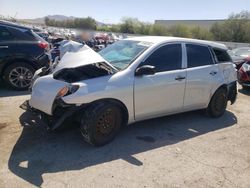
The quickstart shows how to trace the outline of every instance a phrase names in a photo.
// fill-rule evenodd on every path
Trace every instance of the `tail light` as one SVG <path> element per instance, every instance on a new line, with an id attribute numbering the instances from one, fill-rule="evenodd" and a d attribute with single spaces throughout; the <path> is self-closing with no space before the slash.
<path id="1" fill-rule="evenodd" d="M 246 63 L 245 62 L 242 66 L 242 70 L 245 72 L 246 72 L 250 71 L 250 64 Z"/>
<path id="2" fill-rule="evenodd" d="M 241 81 L 246 81 L 248 79 L 248 75 L 247 74 L 243 68 L 241 68 L 238 73 L 238 79 Z"/>
<path id="3" fill-rule="evenodd" d="M 47 50 L 49 49 L 49 44 L 46 42 L 39 41 L 38 44 L 39 47 Z"/>

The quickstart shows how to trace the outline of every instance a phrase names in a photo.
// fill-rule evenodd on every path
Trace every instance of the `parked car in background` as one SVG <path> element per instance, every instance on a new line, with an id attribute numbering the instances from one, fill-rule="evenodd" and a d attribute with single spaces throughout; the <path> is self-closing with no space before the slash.
<path id="1" fill-rule="evenodd" d="M 233 61 L 237 68 L 238 71 L 242 65 L 245 61 L 245 57 L 246 58 L 250 56 L 250 47 L 240 47 L 242 48 L 237 48 L 229 51 L 229 53 Z"/>
<path id="2" fill-rule="evenodd" d="M 34 32 L 45 40 L 48 41 L 49 35 L 47 31 L 37 28 L 32 28 L 32 29 Z"/>
<path id="3" fill-rule="evenodd" d="M 35 71 L 40 68 L 49 65 L 49 60 L 46 54 L 49 48 L 49 44 L 45 40 L 40 37 L 30 28 L 3 21 L 0 21 L 0 75 L 8 85 L 15 89 L 20 90 L 25 90 L 30 86 L 31 80 Z"/>
<path id="4" fill-rule="evenodd" d="M 245 58 L 250 56 L 250 47 L 242 47 L 234 49 L 229 52 L 232 57 L 240 57 Z"/>
<path id="5" fill-rule="evenodd" d="M 250 87 L 250 57 L 246 58 L 244 62 L 238 72 L 238 82 L 242 85 L 243 89 L 249 89 Z"/>
<path id="6" fill-rule="evenodd" d="M 49 129 L 54 130 L 60 128 L 65 120 L 76 120 L 80 125 L 80 130 L 85 140 L 90 143 L 98 146 L 106 144 L 114 139 L 122 125 L 148 119 L 192 110 L 205 109 L 211 117 L 219 117 L 224 114 L 228 101 L 235 102 L 237 91 L 236 80 L 237 82 L 236 70 L 227 52 L 227 48 L 221 44 L 205 41 L 190 39 L 167 37 L 137 37 L 119 41 L 105 48 L 98 53 L 89 48 L 84 47 L 84 49 L 76 53 L 68 53 L 64 55 L 61 61 L 55 68 L 51 74 L 40 77 L 34 83 L 30 100 L 23 103 L 20 108 L 32 111 L 41 115 L 46 119 Z"/>

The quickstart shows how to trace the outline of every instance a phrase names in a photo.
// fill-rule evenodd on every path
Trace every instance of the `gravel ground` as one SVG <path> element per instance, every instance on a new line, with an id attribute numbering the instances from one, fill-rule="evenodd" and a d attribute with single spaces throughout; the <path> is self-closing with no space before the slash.
<path id="1" fill-rule="evenodd" d="M 233 105 L 228 105 L 228 110 L 223 117 L 215 120 L 203 115 L 200 111 L 181 114 L 145 121 L 124 128 L 114 141 L 110 144 L 99 148 L 92 147 L 84 142 L 77 128 L 70 129 L 65 132 L 57 133 L 47 132 L 44 126 L 36 117 L 18 108 L 21 103 L 30 96 L 25 92 L 15 92 L 2 88 L 0 92 L 0 187 L 61 187 L 170 187 L 250 187 L 250 118 L 249 114 L 250 108 L 250 91 L 239 90 L 238 101 Z"/>

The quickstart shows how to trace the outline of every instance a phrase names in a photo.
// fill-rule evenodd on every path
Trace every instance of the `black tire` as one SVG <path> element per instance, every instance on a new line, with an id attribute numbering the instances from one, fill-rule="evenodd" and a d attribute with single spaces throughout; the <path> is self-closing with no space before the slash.
<path id="1" fill-rule="evenodd" d="M 222 88 L 219 88 L 214 94 L 211 100 L 210 101 L 209 105 L 207 109 L 207 112 L 209 116 L 216 118 L 220 117 L 225 113 L 227 105 L 228 97 L 227 98 L 227 93 L 226 89 Z"/>
<path id="2" fill-rule="evenodd" d="M 16 90 L 27 90 L 29 87 L 31 83 L 31 80 L 34 74 L 35 70 L 32 66 L 27 63 L 23 62 L 18 62 L 10 65 L 6 68 L 3 75 L 4 75 L 4 79 L 5 81 L 8 85 L 9 86 Z M 18 73 L 19 71 L 19 75 L 18 77 Z M 14 78 L 16 77 L 17 79 Z"/>
<path id="3" fill-rule="evenodd" d="M 80 129 L 81 132 L 85 140 L 86 141 L 91 144 L 97 146 L 102 146 L 109 143 L 110 142 L 114 139 L 121 127 L 122 123 L 122 116 L 121 109 L 117 106 L 113 104 L 106 102 L 101 102 L 96 104 L 95 104 L 86 109 L 81 118 Z"/>

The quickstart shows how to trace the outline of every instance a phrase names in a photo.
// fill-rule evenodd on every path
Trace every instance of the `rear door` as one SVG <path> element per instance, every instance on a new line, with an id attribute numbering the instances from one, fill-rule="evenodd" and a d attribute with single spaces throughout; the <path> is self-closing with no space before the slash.
<path id="1" fill-rule="evenodd" d="M 204 45 L 192 44 L 186 44 L 187 62 L 187 73 L 186 88 L 184 100 L 184 110 L 190 110 L 197 109 L 206 107 L 210 99 L 211 95 L 211 90 L 214 84 L 218 82 L 218 67 L 215 65 L 213 57 L 209 46 Z"/>
<path id="2" fill-rule="evenodd" d="M 16 54 L 16 55 L 26 59 L 35 60 L 35 58 L 41 55 L 45 52 L 45 49 L 39 47 L 38 42 L 40 38 L 43 43 L 44 40 L 42 39 L 31 31 L 31 30 L 25 28 L 9 27 L 8 26 L 9 31 L 15 36 L 16 40 L 16 45 L 18 49 L 18 54 Z"/>

